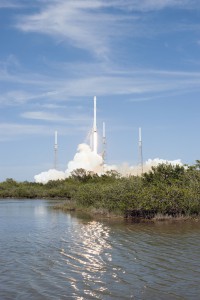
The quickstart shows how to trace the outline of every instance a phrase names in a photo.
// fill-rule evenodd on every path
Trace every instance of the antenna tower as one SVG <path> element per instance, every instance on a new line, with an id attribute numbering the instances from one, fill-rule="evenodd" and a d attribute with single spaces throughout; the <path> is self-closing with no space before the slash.
<path id="1" fill-rule="evenodd" d="M 57 169 L 57 153 L 58 149 L 57 136 L 57 131 L 55 131 L 55 136 L 54 151 L 54 169 L 58 170 Z"/>
<path id="2" fill-rule="evenodd" d="M 142 139 L 141 126 L 139 129 L 139 165 L 141 170 L 141 174 L 143 174 L 143 158 L 142 143 Z"/>

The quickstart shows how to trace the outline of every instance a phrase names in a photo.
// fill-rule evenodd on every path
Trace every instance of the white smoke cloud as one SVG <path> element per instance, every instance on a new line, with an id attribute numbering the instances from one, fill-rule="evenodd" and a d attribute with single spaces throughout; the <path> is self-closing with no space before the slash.
<path id="1" fill-rule="evenodd" d="M 64 172 L 53 169 L 51 169 L 47 171 L 34 176 L 35 182 L 37 183 L 41 183 L 45 184 L 49 181 L 51 180 L 55 181 L 56 180 L 64 180 L 66 178 L 66 174 Z"/>
<path id="2" fill-rule="evenodd" d="M 128 164 L 124 164 L 118 167 L 118 172 L 124 176 L 134 175 L 135 176 L 139 176 L 143 173 L 148 172 L 154 167 L 158 166 L 160 164 L 169 164 L 173 166 L 179 165 L 182 166 L 183 164 L 180 159 L 174 160 L 168 160 L 157 158 L 153 159 L 149 159 L 143 164 L 143 168 L 140 166 L 129 166 Z"/>
<path id="3" fill-rule="evenodd" d="M 158 166 L 160 164 L 170 164 L 174 166 L 177 165 L 183 165 L 180 159 L 174 160 L 173 161 L 167 160 L 156 158 L 155 159 L 151 160 L 153 159 L 148 159 L 145 164 L 147 165 L 145 166 Z"/>
<path id="4" fill-rule="evenodd" d="M 86 170 L 87 171 L 91 171 L 98 174 L 102 174 L 103 170 L 103 160 L 101 156 L 92 151 L 90 147 L 86 144 L 79 144 L 78 147 L 77 152 L 74 157 L 72 161 L 69 162 L 67 168 L 65 172 L 59 171 L 55 169 L 51 169 L 47 171 L 34 176 L 35 182 L 40 183 L 46 184 L 48 181 L 53 180 L 63 180 L 71 175 L 71 174 L 74 170 L 79 169 L 81 168 Z"/>
<path id="5" fill-rule="evenodd" d="M 87 171 L 91 171 L 100 175 L 109 171 L 114 170 L 118 172 L 123 176 L 128 176 L 132 175 L 139 176 L 142 174 L 142 170 L 141 166 L 131 166 L 125 163 L 119 166 L 115 165 L 106 165 L 108 164 L 103 165 L 103 161 L 102 156 L 92 151 L 89 145 L 85 144 L 79 144 L 77 151 L 72 161 L 69 162 L 66 171 L 64 172 L 53 169 L 48 170 L 50 171 L 40 173 L 34 177 L 36 183 L 41 183 L 45 184 L 51 180 L 63 180 L 71 175 L 74 170 L 82 168 Z M 160 164 L 183 165 L 180 159 L 174 160 L 173 161 L 156 158 L 154 159 L 148 159 L 143 165 L 143 172 L 149 172 L 153 166 L 157 166 Z"/>
<path id="6" fill-rule="evenodd" d="M 68 166 L 66 171 L 66 175 L 67 177 L 70 176 L 71 172 L 74 170 L 81 168 L 85 169 L 87 171 L 92 171 L 96 173 L 100 173 L 102 172 L 102 168 L 103 160 L 101 156 L 92 151 L 88 144 L 79 144 L 78 149 L 77 148 L 78 152 L 75 155 L 73 160 L 68 163 Z"/>

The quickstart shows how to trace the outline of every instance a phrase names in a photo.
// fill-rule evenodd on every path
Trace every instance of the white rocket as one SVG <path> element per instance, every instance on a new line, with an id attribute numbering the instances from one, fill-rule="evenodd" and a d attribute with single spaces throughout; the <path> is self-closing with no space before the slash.
<path id="1" fill-rule="evenodd" d="M 58 144 L 57 135 L 57 131 L 55 131 L 55 135 L 54 150 L 54 169 L 57 169 L 57 156 Z"/>
<path id="2" fill-rule="evenodd" d="M 55 131 L 55 146 L 57 146 L 57 131 Z"/>
<path id="3" fill-rule="evenodd" d="M 97 154 L 97 132 L 96 117 L 96 95 L 94 98 L 94 116 L 93 131 L 93 152 Z"/>

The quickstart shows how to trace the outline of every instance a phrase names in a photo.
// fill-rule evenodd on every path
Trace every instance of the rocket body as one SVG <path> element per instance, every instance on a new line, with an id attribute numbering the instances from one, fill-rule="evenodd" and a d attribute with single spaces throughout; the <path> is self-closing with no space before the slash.
<path id="1" fill-rule="evenodd" d="M 94 132 L 97 131 L 96 118 L 96 95 L 94 98 L 94 121 L 93 128 Z"/>
<path id="2" fill-rule="evenodd" d="M 57 145 L 57 131 L 55 131 L 55 145 Z"/>
<path id="3" fill-rule="evenodd" d="M 97 154 L 97 132 L 96 117 L 96 95 L 94 98 L 94 116 L 93 131 L 93 152 Z"/>
<path id="4" fill-rule="evenodd" d="M 56 130 L 55 132 L 55 136 L 54 151 L 54 169 L 57 169 L 57 157 L 58 143 L 58 138 L 57 140 L 58 134 Z"/>
<path id="5" fill-rule="evenodd" d="M 105 128 L 105 122 L 103 122 L 103 139 L 107 138 L 106 137 Z"/>

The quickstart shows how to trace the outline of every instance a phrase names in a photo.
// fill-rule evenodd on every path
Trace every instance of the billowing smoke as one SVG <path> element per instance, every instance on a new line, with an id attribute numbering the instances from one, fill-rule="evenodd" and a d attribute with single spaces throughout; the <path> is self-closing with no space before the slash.
<path id="1" fill-rule="evenodd" d="M 34 176 L 35 182 L 40 183 L 46 184 L 49 180 L 63 180 L 71 175 L 73 171 L 80 168 L 96 173 L 100 175 L 108 171 L 114 170 L 119 172 L 123 176 L 129 176 L 131 175 L 140 176 L 142 172 L 141 166 L 131 166 L 127 164 L 123 164 L 118 166 L 116 165 L 106 165 L 108 164 L 103 165 L 103 160 L 101 156 L 92 151 L 90 147 L 86 144 L 80 144 L 78 147 L 77 152 L 74 157 L 72 161 L 69 162 L 66 171 L 64 172 L 53 169 L 48 170 L 50 171 L 43 172 L 39 174 Z M 169 161 L 157 158 L 155 159 L 149 159 L 144 163 L 143 168 L 143 172 L 149 172 L 153 166 L 158 166 L 159 164 L 166 163 L 173 165 L 183 165 L 179 159 L 177 160 Z"/>
<path id="2" fill-rule="evenodd" d="M 145 164 L 147 167 L 158 166 L 160 164 L 169 164 L 174 165 L 172 166 L 178 165 L 182 166 L 183 165 L 180 159 L 175 160 L 171 161 L 157 158 L 153 159 L 152 161 L 152 159 L 148 159 Z"/>
<path id="3" fill-rule="evenodd" d="M 101 156 L 92 151 L 90 147 L 86 144 L 80 144 L 77 149 L 78 151 L 75 155 L 73 160 L 68 163 L 68 168 L 67 166 L 66 175 L 67 177 L 70 176 L 71 172 L 76 169 L 80 169 L 81 168 L 86 170 L 87 171 L 91 171 L 97 173 L 102 173 L 102 168 L 103 160 Z"/>
<path id="4" fill-rule="evenodd" d="M 79 144 L 77 151 L 72 161 L 69 162 L 66 171 L 64 172 L 53 169 L 51 169 L 47 171 L 34 176 L 35 182 L 40 183 L 46 184 L 48 181 L 53 180 L 63 180 L 71 175 L 71 174 L 74 170 L 79 169 L 81 168 L 98 174 L 102 174 L 103 170 L 103 160 L 101 156 L 92 151 L 90 147 L 86 144 Z"/>
<path id="5" fill-rule="evenodd" d="M 48 181 L 53 180 L 64 180 L 66 178 L 66 174 L 64 172 L 53 169 L 51 169 L 47 171 L 34 176 L 35 182 L 37 183 L 41 183 L 46 184 Z"/>
<path id="6" fill-rule="evenodd" d="M 162 163 L 168 163 L 174 165 L 178 164 L 182 165 L 180 160 L 171 161 L 163 160 L 158 158 L 154 159 L 150 159 L 142 166 L 130 166 L 127 164 L 123 164 L 119 166 L 115 165 L 111 165 L 103 164 L 103 159 L 101 155 L 97 154 L 98 143 L 97 134 L 96 114 L 97 110 L 96 105 L 96 95 L 94 98 L 94 119 L 92 131 L 90 133 L 90 137 L 93 144 L 91 147 L 86 144 L 79 144 L 77 151 L 72 161 L 69 162 L 67 168 L 65 172 L 59 171 L 55 169 L 51 169 L 47 172 L 43 172 L 35 176 L 34 178 L 36 182 L 44 184 L 51 180 L 62 180 L 70 176 L 74 170 L 81 169 L 101 175 L 109 171 L 114 170 L 118 172 L 123 176 L 137 175 L 141 175 L 143 172 L 147 172 L 151 170 L 152 166 L 156 166 Z M 105 146 L 106 142 L 105 125 L 104 122 L 103 129 L 103 145 Z M 141 128 L 139 128 L 139 145 L 142 151 L 142 145 Z M 55 152 L 57 149 L 57 130 L 55 133 Z"/>
<path id="7" fill-rule="evenodd" d="M 154 159 L 148 159 L 143 165 L 142 167 L 141 165 L 135 166 L 129 166 L 128 164 L 124 164 L 118 167 L 117 166 L 117 171 L 124 176 L 131 176 L 129 175 L 140 176 L 142 173 L 149 172 L 153 166 L 154 168 L 160 164 L 167 164 L 174 165 L 172 166 L 178 165 L 182 166 L 183 165 L 180 159 L 174 160 L 173 161 L 156 158 Z"/>

